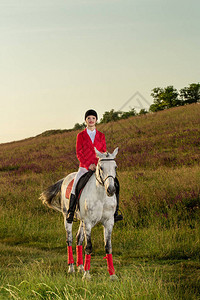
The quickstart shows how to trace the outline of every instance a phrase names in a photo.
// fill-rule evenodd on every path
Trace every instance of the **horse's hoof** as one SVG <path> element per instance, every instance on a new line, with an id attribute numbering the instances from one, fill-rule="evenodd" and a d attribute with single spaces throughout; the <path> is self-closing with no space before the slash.
<path id="1" fill-rule="evenodd" d="M 82 280 L 85 280 L 90 281 L 91 280 L 91 276 L 89 272 L 90 271 L 84 271 L 84 276 L 83 274 Z"/>
<path id="2" fill-rule="evenodd" d="M 119 279 L 118 278 L 114 273 L 114 275 L 110 275 L 110 279 L 111 281 L 115 281 Z"/>
<path id="3" fill-rule="evenodd" d="M 68 273 L 71 274 L 75 272 L 74 265 L 72 264 L 70 264 L 68 269 Z"/>
<path id="4" fill-rule="evenodd" d="M 78 271 L 79 273 L 83 273 L 84 271 L 84 266 L 83 265 L 79 265 L 78 267 Z"/>

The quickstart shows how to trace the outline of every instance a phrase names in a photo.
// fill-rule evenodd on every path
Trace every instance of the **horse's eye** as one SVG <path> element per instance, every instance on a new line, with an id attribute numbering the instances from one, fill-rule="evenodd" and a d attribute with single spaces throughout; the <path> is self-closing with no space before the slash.
<path id="1" fill-rule="evenodd" d="M 100 165 L 100 170 L 104 171 L 103 170 L 103 167 L 101 166 Z"/>

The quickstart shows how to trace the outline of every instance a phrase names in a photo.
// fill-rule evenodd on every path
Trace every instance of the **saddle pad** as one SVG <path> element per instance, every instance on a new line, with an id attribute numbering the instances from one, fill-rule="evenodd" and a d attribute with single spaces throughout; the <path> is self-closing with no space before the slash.
<path id="1" fill-rule="evenodd" d="M 72 179 L 70 183 L 68 185 L 66 189 L 65 197 L 68 199 L 70 199 L 70 196 L 74 181 L 74 179 Z M 81 193 L 83 189 L 83 186 L 78 192 L 77 187 L 76 189 L 76 193 L 78 193 L 78 200 L 80 197 Z"/>
<path id="2" fill-rule="evenodd" d="M 75 189 L 75 194 L 78 195 L 78 199 L 79 199 L 82 191 L 88 181 L 93 174 L 95 172 L 91 171 L 88 171 L 88 172 L 82 175 L 77 183 L 76 190 Z M 66 189 L 66 193 L 65 195 L 68 200 L 70 197 L 70 195 L 72 188 L 74 180 L 74 178 L 68 185 Z"/>
<path id="3" fill-rule="evenodd" d="M 70 196 L 73 184 L 74 180 L 73 178 L 72 180 L 68 185 L 66 189 L 66 193 L 65 196 L 68 200 L 70 197 Z"/>

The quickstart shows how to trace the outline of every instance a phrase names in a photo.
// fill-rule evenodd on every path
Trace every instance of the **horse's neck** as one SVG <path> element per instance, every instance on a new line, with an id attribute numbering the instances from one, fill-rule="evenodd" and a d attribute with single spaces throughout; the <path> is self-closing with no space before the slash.
<path id="1" fill-rule="evenodd" d="M 105 187 L 101 184 L 100 184 L 96 178 L 97 176 L 97 174 L 94 175 L 96 175 L 95 178 L 95 183 L 97 195 L 100 195 L 100 199 L 103 200 L 103 199 L 102 195 L 103 196 L 105 192 Z"/>

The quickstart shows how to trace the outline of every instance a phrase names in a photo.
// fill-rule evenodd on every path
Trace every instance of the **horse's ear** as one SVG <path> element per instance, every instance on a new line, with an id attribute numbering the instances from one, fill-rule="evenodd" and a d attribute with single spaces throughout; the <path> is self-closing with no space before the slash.
<path id="1" fill-rule="evenodd" d="M 103 153 L 99 152 L 94 146 L 95 153 L 96 151 L 96 155 L 98 158 L 102 158 L 103 157 Z"/>
<path id="2" fill-rule="evenodd" d="M 114 157 L 115 158 L 118 152 L 118 146 L 113 152 L 112 154 Z"/>

